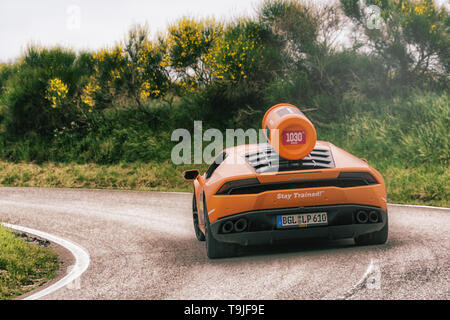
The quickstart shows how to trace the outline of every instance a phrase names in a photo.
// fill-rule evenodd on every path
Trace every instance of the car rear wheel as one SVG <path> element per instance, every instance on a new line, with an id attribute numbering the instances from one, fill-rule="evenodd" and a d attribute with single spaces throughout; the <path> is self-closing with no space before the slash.
<path id="1" fill-rule="evenodd" d="M 200 231 L 199 225 L 198 212 L 195 194 L 194 193 L 193 200 L 193 220 L 194 228 L 197 240 L 201 241 L 205 241 L 205 236 L 201 230 Z"/>
<path id="2" fill-rule="evenodd" d="M 206 202 L 204 202 L 204 213 L 205 217 L 204 219 L 205 223 L 206 239 L 206 249 L 208 258 L 212 259 L 232 257 L 237 255 L 237 249 L 238 249 L 237 245 L 233 244 L 220 242 L 216 240 L 212 234 L 211 230 L 206 206 Z"/>
<path id="3" fill-rule="evenodd" d="M 386 223 L 384 227 L 379 231 L 359 236 L 354 239 L 356 244 L 359 245 L 373 245 L 382 244 L 386 243 L 388 236 L 388 216 L 386 213 Z"/>

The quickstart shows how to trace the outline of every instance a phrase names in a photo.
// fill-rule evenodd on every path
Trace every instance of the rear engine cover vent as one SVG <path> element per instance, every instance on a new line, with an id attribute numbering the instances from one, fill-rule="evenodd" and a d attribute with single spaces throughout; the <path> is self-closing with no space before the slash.
<path id="1" fill-rule="evenodd" d="M 330 149 L 324 147 L 318 148 L 314 148 L 310 154 L 302 159 L 298 160 L 288 160 L 279 156 L 269 144 L 261 144 L 258 152 L 246 154 L 245 157 L 248 163 L 254 168 L 257 173 L 272 172 L 295 171 L 300 170 L 323 169 L 334 168 L 335 166 L 333 158 Z"/>

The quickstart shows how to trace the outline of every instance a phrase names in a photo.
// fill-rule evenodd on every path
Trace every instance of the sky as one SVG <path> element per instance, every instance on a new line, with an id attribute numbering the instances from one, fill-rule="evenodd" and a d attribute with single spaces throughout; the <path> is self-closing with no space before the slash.
<path id="1" fill-rule="evenodd" d="M 59 45 L 77 50 L 96 50 L 107 46 L 111 47 L 119 41 L 123 40 L 130 27 L 135 24 L 148 24 L 150 31 L 154 36 L 159 31 L 166 30 L 167 25 L 184 16 L 189 16 L 199 18 L 213 16 L 218 19 L 227 19 L 244 16 L 252 15 L 263 0 L 38 0 L 0 0 L 0 62 L 12 61 L 23 53 L 29 44 L 35 44 L 45 46 L 52 46 Z M 449 4 L 448 0 L 436 0 L 440 4 Z M 328 0 L 310 0 L 316 2 L 325 2 Z"/>
<path id="2" fill-rule="evenodd" d="M 165 30 L 168 24 L 183 16 L 227 18 L 253 14 L 255 6 L 261 1 L 255 0 L 123 0 L 27 0 L 0 0 L 0 62 L 10 61 L 18 57 L 26 48 L 28 44 L 37 44 L 45 46 L 60 45 L 80 50 L 81 49 L 93 50 L 108 46 L 112 46 L 117 42 L 123 40 L 129 28 L 134 24 L 148 24 L 152 34 Z"/>

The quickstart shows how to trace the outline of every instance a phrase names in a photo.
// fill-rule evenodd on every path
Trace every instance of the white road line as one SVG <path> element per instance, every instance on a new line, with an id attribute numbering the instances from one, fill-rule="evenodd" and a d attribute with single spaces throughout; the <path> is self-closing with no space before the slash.
<path id="1" fill-rule="evenodd" d="M 87 251 L 78 245 L 68 240 L 38 230 L 6 223 L 2 223 L 2 225 L 8 228 L 38 236 L 58 244 L 62 246 L 71 252 L 75 258 L 75 264 L 68 274 L 56 283 L 40 291 L 25 298 L 24 300 L 37 300 L 70 284 L 77 279 L 88 269 L 90 262 L 90 258 Z"/>
<path id="2" fill-rule="evenodd" d="M 352 296 L 353 295 L 364 285 L 368 278 L 372 273 L 374 269 L 374 261 L 372 258 L 365 272 L 358 282 L 349 290 L 341 297 L 337 299 L 339 300 L 345 300 Z"/>
<path id="3" fill-rule="evenodd" d="M 388 204 L 388 206 L 402 207 L 417 208 L 423 208 L 428 209 L 439 210 L 450 211 L 450 208 L 444 207 L 427 206 L 423 205 L 417 205 L 399 204 Z"/>

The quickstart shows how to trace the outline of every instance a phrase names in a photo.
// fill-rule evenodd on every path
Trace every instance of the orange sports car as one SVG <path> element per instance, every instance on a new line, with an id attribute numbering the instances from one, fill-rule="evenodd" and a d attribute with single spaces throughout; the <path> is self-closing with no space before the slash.
<path id="1" fill-rule="evenodd" d="M 330 143 L 316 140 L 314 128 L 307 118 L 294 105 L 282 104 L 270 108 L 263 120 L 263 126 L 269 143 L 237 146 L 225 149 L 202 176 L 197 169 L 184 171 L 183 178 L 194 182 L 193 217 L 195 233 L 198 240 L 205 241 L 208 258 L 220 258 L 234 256 L 238 251 L 239 246 L 266 244 L 303 239 L 320 238 L 336 239 L 353 238 L 359 245 L 382 244 L 386 242 L 388 234 L 388 220 L 385 185 L 382 176 L 364 160 L 354 156 Z"/>

